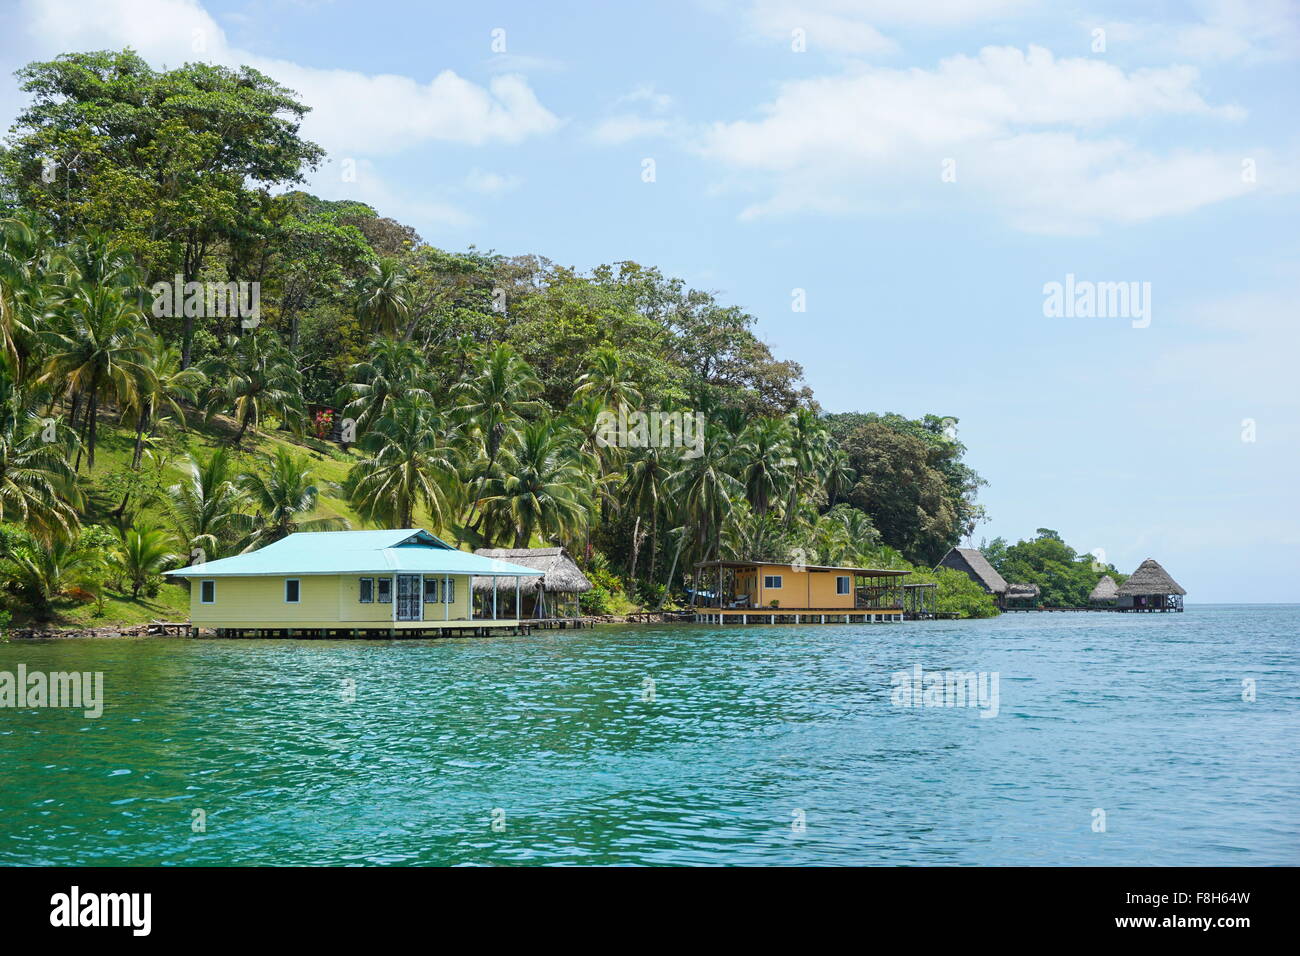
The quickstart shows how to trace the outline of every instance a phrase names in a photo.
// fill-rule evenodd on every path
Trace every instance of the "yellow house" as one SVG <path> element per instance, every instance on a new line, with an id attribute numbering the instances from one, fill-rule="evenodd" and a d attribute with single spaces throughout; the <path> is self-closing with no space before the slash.
<path id="1" fill-rule="evenodd" d="M 298 533 L 253 552 L 169 571 L 169 575 L 189 579 L 191 624 L 195 631 L 210 630 L 223 635 L 287 636 L 299 634 L 376 634 L 412 636 L 434 633 L 486 633 L 490 628 L 519 628 L 521 580 L 530 582 L 542 572 L 524 566 L 460 551 L 421 528 L 399 530 Z M 471 582 L 474 577 L 491 579 L 494 586 L 475 616 Z"/>
<path id="2" fill-rule="evenodd" d="M 716 561 L 697 563 L 693 604 L 695 620 L 716 623 L 854 623 L 902 621 L 904 612 L 903 579 L 911 572 L 902 570 L 810 565 L 757 561 Z"/>

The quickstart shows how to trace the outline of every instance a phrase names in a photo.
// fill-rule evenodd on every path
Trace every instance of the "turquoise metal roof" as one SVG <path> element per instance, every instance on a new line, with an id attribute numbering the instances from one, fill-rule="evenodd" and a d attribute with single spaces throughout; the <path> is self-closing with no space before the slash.
<path id="1" fill-rule="evenodd" d="M 376 574 L 401 573 L 541 576 L 542 571 L 458 550 L 423 529 L 296 533 L 257 551 L 165 572 L 170 576 L 193 577 L 334 574 Z"/>

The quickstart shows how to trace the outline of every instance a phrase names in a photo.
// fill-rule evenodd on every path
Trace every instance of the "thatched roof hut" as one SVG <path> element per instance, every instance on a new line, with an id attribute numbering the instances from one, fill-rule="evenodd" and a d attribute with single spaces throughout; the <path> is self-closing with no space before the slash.
<path id="1" fill-rule="evenodd" d="M 1118 586 L 1113 578 L 1108 575 L 1103 575 L 1089 595 L 1089 601 L 1095 603 L 1104 603 L 1116 601 L 1118 595 Z"/>
<path id="2" fill-rule="evenodd" d="M 1146 559 L 1118 590 L 1117 608 L 1121 610 L 1144 611 L 1182 611 L 1185 590 L 1175 582 L 1160 564 L 1153 559 Z"/>
<path id="3" fill-rule="evenodd" d="M 503 560 L 544 572 L 542 576 L 525 582 L 524 587 L 528 592 L 543 591 L 550 593 L 578 594 L 590 591 L 593 586 L 564 549 L 559 547 L 518 549 L 506 548 L 477 548 L 474 553 L 481 556 Z M 475 577 L 473 584 L 475 591 L 492 591 L 493 579 L 489 577 Z"/>
<path id="4" fill-rule="evenodd" d="M 1186 591 L 1176 583 L 1160 564 L 1153 559 L 1146 559 L 1117 591 L 1119 596 L 1127 596 L 1168 594 L 1185 595 Z"/>
<path id="5" fill-rule="evenodd" d="M 1037 598 L 1041 595 L 1041 590 L 1039 586 L 1035 584 L 1014 583 L 1008 585 L 1005 594 L 1008 599 L 1017 598 Z"/>
<path id="6" fill-rule="evenodd" d="M 1007 591 L 1008 584 L 978 549 L 964 548 L 952 548 L 941 560 L 937 567 L 946 567 L 961 571 L 983 587 L 987 592 L 1000 597 Z"/>

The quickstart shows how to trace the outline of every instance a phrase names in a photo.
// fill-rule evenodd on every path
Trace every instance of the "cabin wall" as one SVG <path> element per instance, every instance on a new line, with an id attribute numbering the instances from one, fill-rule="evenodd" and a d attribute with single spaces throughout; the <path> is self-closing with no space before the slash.
<path id="1" fill-rule="evenodd" d="M 754 608 L 771 608 L 771 601 L 777 600 L 780 609 L 805 609 L 810 608 L 853 609 L 855 596 L 852 592 L 852 574 L 849 594 L 836 594 L 836 574 L 832 572 L 806 571 L 794 571 L 788 566 L 773 566 L 759 566 L 757 577 L 758 598 L 752 601 Z M 783 587 L 779 589 L 763 588 L 763 578 L 770 575 L 781 575 Z"/>
<path id="2" fill-rule="evenodd" d="M 190 620 L 195 626 L 208 627 L 236 626 L 242 624 L 268 625 L 371 624 L 391 622 L 395 613 L 393 603 L 360 603 L 360 577 L 381 577 L 366 575 L 304 575 L 299 577 L 300 601 L 294 605 L 284 601 L 285 580 L 297 577 L 288 573 L 282 576 L 216 577 L 216 599 L 214 604 L 201 604 L 202 576 L 190 578 Z M 436 623 L 443 620 L 464 621 L 469 619 L 469 575 L 450 575 L 455 581 L 455 601 L 447 610 L 441 602 L 423 605 L 424 620 Z"/>

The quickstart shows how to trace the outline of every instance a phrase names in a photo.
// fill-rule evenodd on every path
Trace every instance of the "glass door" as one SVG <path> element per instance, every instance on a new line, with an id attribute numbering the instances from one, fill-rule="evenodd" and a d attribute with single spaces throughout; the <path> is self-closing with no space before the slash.
<path id="1" fill-rule="evenodd" d="M 396 609 L 397 621 L 417 621 L 422 620 L 422 591 L 420 575 L 397 575 Z"/>

